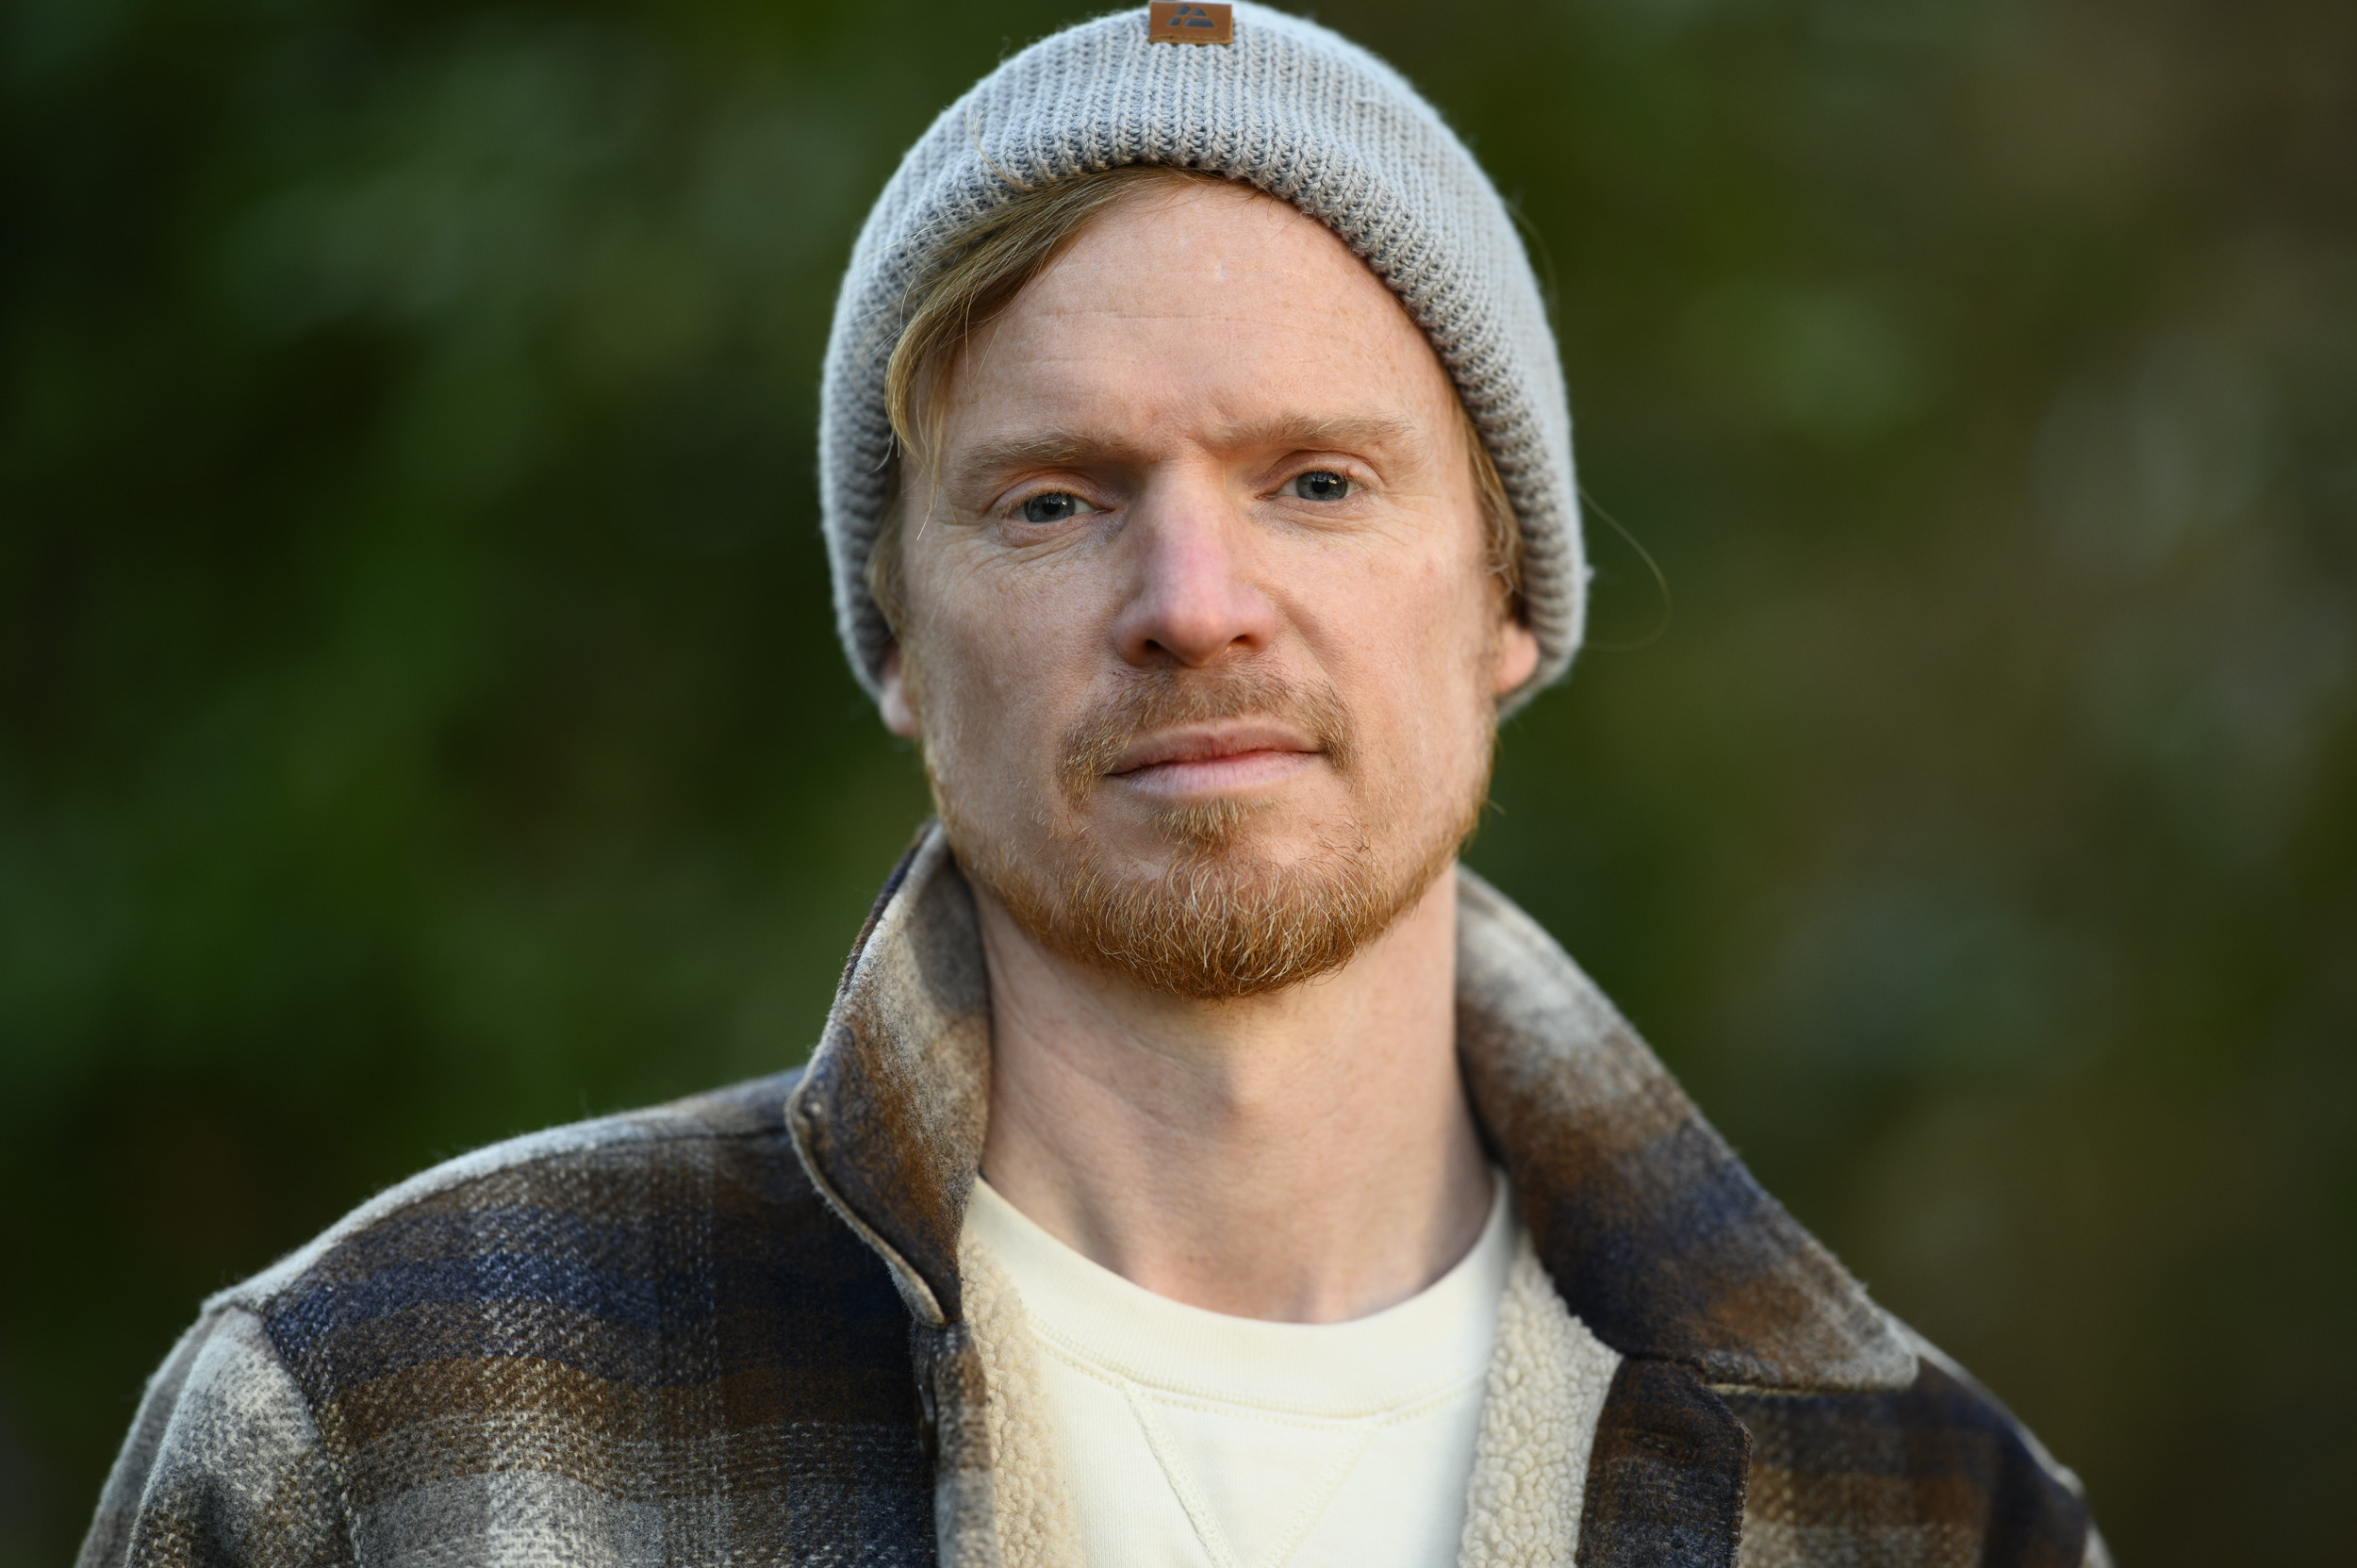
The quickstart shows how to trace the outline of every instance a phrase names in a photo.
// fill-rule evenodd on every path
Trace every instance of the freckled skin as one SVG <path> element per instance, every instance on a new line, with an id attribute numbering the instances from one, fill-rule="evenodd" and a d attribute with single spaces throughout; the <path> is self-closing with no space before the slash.
<path id="1" fill-rule="evenodd" d="M 1322 225 L 1242 187 L 1152 189 L 1104 212 L 971 343 L 943 389 L 933 463 L 908 477 L 917 507 L 902 528 L 908 641 L 922 683 L 906 681 L 896 652 L 883 679 L 886 722 L 923 744 L 967 827 L 1028 864 L 1078 841 L 1109 874 L 1154 876 L 1183 851 L 1166 828 L 1173 803 L 1242 802 L 1244 847 L 1269 866 L 1302 864 L 1371 827 L 1404 844 L 1446 835 L 1486 772 L 1494 701 L 1535 669 L 1539 651 L 1486 571 L 1475 487 L 1448 376 L 1390 291 Z M 1444 875 L 1340 970 L 1258 997 L 1200 1001 L 1150 991 L 1047 949 L 985 892 L 977 893 L 993 992 L 994 1065 L 984 1170 L 1017 1208 L 1095 1260 L 1167 1296 L 1242 1315 L 1315 1321 L 1360 1315 L 1412 1295 L 1464 1255 L 1487 1213 L 1489 1181 L 1454 1063 L 1454 881 Z M 1330 694 L 1349 719 L 1347 768 L 1295 734 L 1261 735 L 1237 753 L 1110 772 L 1076 799 L 1057 784 L 1063 738 L 1145 672 L 1246 668 Z"/>

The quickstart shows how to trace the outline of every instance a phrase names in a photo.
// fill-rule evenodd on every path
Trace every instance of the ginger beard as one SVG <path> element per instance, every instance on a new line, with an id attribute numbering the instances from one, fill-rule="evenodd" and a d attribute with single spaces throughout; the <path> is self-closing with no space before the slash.
<path id="1" fill-rule="evenodd" d="M 1479 761 L 1456 801 L 1418 802 L 1369 777 L 1346 707 L 1329 687 L 1295 685 L 1250 668 L 1211 671 L 1174 668 L 1141 673 L 1118 696 L 1068 730 L 1059 748 L 1055 784 L 1035 814 L 1042 832 L 1033 850 L 1024 853 L 964 811 L 959 781 L 931 744 L 922 748 L 935 806 L 962 869 L 1045 948 L 1156 992 L 1195 999 L 1237 999 L 1275 992 L 1340 968 L 1386 930 L 1446 871 L 1475 829 L 1487 796 L 1495 713 L 1486 709 Z M 1216 799 L 1157 811 L 1152 827 L 1168 850 L 1162 868 L 1122 869 L 1088 828 L 1087 811 L 1112 762 L 1141 735 L 1172 726 L 1242 718 L 1283 718 L 1311 736 L 1347 789 L 1350 812 L 1319 831 L 1313 850 L 1288 863 L 1269 854 L 1253 831 L 1264 802 Z M 921 662 L 904 647 L 908 680 L 921 714 Z"/>

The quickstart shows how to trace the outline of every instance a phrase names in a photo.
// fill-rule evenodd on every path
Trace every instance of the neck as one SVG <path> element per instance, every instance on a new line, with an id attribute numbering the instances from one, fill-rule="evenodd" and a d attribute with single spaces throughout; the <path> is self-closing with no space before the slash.
<path id="1" fill-rule="evenodd" d="M 983 1167 L 994 1188 L 1033 1221 L 1095 1262 L 1165 1297 L 1233 1315 L 1294 1322 L 1337 1322 L 1379 1311 L 1422 1291 L 1471 1250 L 1488 1213 L 1492 1187 L 1455 1058 L 1455 875 L 1445 873 L 1392 928 L 1337 973 L 1264 997 L 1204 1002 L 1150 993 L 1042 949 L 994 899 L 976 891 L 991 987 L 993 1059 Z"/>

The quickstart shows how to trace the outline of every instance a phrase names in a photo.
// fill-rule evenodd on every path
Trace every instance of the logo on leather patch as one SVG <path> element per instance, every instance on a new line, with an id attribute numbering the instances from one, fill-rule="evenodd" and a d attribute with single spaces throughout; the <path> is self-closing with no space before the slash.
<path id="1" fill-rule="evenodd" d="M 1209 44 L 1229 44 L 1232 41 L 1232 5 L 1209 3 L 1170 3 L 1166 0 L 1157 0 L 1148 6 L 1148 42 Z"/>

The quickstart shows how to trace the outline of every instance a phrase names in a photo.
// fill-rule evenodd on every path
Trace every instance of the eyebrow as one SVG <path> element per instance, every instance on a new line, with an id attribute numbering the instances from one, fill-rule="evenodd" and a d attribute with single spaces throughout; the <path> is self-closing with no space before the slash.
<path id="1" fill-rule="evenodd" d="M 1228 449 L 1406 448 L 1411 460 L 1429 456 L 1431 440 L 1411 421 L 1391 416 L 1336 416 L 1320 418 L 1296 417 L 1232 426 L 1214 435 L 1212 445 Z M 953 487 L 964 490 L 1013 470 L 1075 466 L 1089 459 L 1135 459 L 1143 454 L 1134 440 L 1112 433 L 1075 429 L 1054 429 L 983 443 L 959 457 L 950 477 Z"/>

